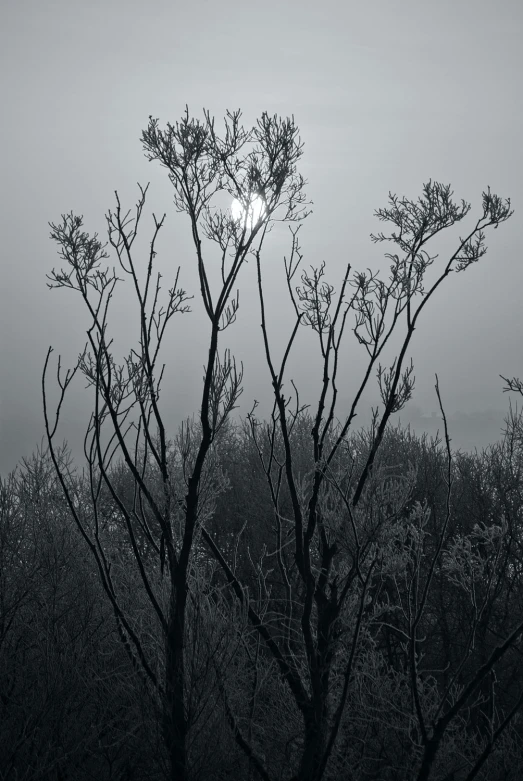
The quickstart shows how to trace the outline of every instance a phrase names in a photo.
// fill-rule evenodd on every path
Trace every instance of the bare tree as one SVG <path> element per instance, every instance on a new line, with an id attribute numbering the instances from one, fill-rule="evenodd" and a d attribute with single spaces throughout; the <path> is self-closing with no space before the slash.
<path id="1" fill-rule="evenodd" d="M 352 273 L 348 265 L 337 297 L 324 276 L 324 265 L 301 274 L 301 285 L 293 288 L 293 280 L 302 259 L 297 230 L 292 230 L 292 251 L 286 263 L 287 284 L 295 314 L 295 323 L 277 361 L 270 342 L 260 256 L 256 253 L 263 339 L 270 378 L 274 392 L 274 406 L 270 424 L 263 426 L 251 410 L 249 421 L 273 502 L 275 530 L 274 548 L 287 601 L 274 630 L 274 616 L 269 624 L 247 595 L 234 569 L 204 528 L 202 534 L 223 567 L 239 601 L 247 602 L 248 616 L 288 686 L 304 724 L 295 772 L 300 781 L 322 780 L 333 753 L 360 650 L 370 588 L 382 559 L 378 530 L 395 519 L 403 507 L 387 500 L 387 480 L 373 478 L 376 459 L 390 417 L 410 400 L 414 384 L 412 363 L 406 366 L 406 357 L 420 314 L 451 271 L 464 271 L 485 254 L 485 229 L 498 226 L 511 216 L 510 203 L 487 191 L 483 193 L 482 215 L 476 220 L 426 291 L 426 273 L 437 259 L 426 250 L 429 240 L 464 219 L 471 209 L 468 202 L 454 203 L 450 186 L 429 182 L 416 202 L 390 194 L 388 207 L 375 213 L 379 220 L 393 224 L 393 233 L 372 235 L 374 242 L 393 241 L 400 253 L 385 256 L 392 262 L 387 283 L 373 273 Z M 309 442 L 312 468 L 305 476 L 295 467 L 304 441 L 297 446 L 292 437 L 304 412 L 295 385 L 293 397 L 283 391 L 288 359 L 301 324 L 315 331 L 323 369 L 320 395 L 312 420 Z M 359 470 L 339 464 L 339 456 L 345 445 L 359 401 L 375 369 L 384 407 L 381 414 L 375 411 L 371 446 Z M 337 383 L 343 333 L 350 313 L 355 315 L 354 335 L 369 356 L 367 366 L 347 418 L 335 429 L 338 388 Z M 398 356 L 386 370 L 378 362 L 393 333 L 404 329 Z M 340 645 L 347 647 L 337 698 L 333 702 L 331 682 L 335 672 L 339 675 Z M 252 759 L 254 753 L 232 712 L 229 717 L 240 744 Z M 290 496 L 291 518 L 281 513 L 282 485 Z M 257 758 L 255 767 L 263 778 L 272 777 L 268 764 Z M 518 629 L 495 655 L 497 659 L 517 639 Z M 438 731 L 446 730 L 450 716 L 438 725 Z M 417 617 L 411 640 L 415 652 Z M 373 527 L 372 516 L 381 515 L 380 522 Z M 269 442 L 269 453 L 261 444 L 262 437 Z M 438 742 L 427 735 L 426 739 L 432 747 Z M 293 556 L 286 555 L 291 542 Z M 349 604 L 351 616 L 345 621 Z M 430 572 L 425 588 L 430 586 Z"/>
<path id="2" fill-rule="evenodd" d="M 221 648 L 223 634 L 236 626 L 238 646 L 244 647 L 245 680 L 252 682 L 247 727 L 227 671 L 231 656 L 216 654 L 214 673 L 226 717 L 251 771 L 267 781 L 286 771 L 303 781 L 319 781 L 329 774 L 356 669 L 364 652 L 372 620 L 372 589 L 385 557 L 384 536 L 407 506 L 411 484 L 379 471 L 378 458 L 390 417 L 411 398 L 415 380 L 406 356 L 422 311 L 451 272 L 465 270 L 485 254 L 485 232 L 510 218 L 510 202 L 484 191 L 482 213 L 440 269 L 426 247 L 433 238 L 469 215 L 469 203 L 454 203 L 450 186 L 429 182 L 416 202 L 390 194 L 388 207 L 375 213 L 379 220 L 393 224 L 393 233 L 372 235 L 374 242 L 393 242 L 398 252 L 386 254 L 391 264 L 388 279 L 346 268 L 338 296 L 325 278 L 325 265 L 302 272 L 300 286 L 294 280 L 302 260 L 298 227 L 291 227 L 291 251 L 284 268 L 295 321 L 278 358 L 270 339 L 261 258 L 265 239 L 274 220 L 295 222 L 307 215 L 303 179 L 296 170 L 303 150 L 294 121 L 263 115 L 249 132 L 240 125 L 240 112 L 226 114 L 224 135 L 220 137 L 208 112 L 201 123 L 186 113 L 181 121 L 162 130 L 152 117 L 141 138 L 147 157 L 167 168 L 177 209 L 189 217 L 201 294 L 210 329 L 198 426 L 185 428 L 176 443 L 169 441 L 161 411 L 159 353 L 168 322 L 176 313 L 186 313 L 188 296 L 175 279 L 164 309 L 160 305 L 160 280 L 153 277 L 154 245 L 165 218 L 156 222 L 143 286 L 132 251 L 148 188 L 142 189 L 133 224 L 119 206 L 107 215 L 109 239 L 124 273 L 131 279 L 138 303 L 139 343 L 120 366 L 114 360 L 106 320 L 118 276 L 99 265 L 108 256 L 99 240 L 82 231 L 82 219 L 71 214 L 50 228 L 70 269 L 50 274 L 51 287 L 68 287 L 79 292 L 92 320 L 86 347 L 73 370 L 63 375 L 58 361 L 59 404 L 52 422 L 45 388 L 51 348 L 43 372 L 44 411 L 49 449 L 71 512 L 94 557 L 127 651 L 152 688 L 163 714 L 163 736 L 172 779 L 189 779 L 195 771 L 190 732 L 197 727 L 193 706 L 195 672 L 187 661 L 187 639 L 195 649 L 203 609 L 199 539 L 219 564 L 241 610 L 236 623 L 225 618 L 232 602 L 217 599 L 223 614 L 206 647 Z M 242 373 L 228 351 L 219 354 L 219 334 L 236 321 L 240 294 L 233 294 L 241 268 L 250 254 L 256 262 L 264 351 L 275 400 L 270 421 L 263 426 L 252 409 L 247 421 L 271 498 L 275 534 L 271 551 L 265 548 L 254 566 L 257 588 L 248 591 L 235 564 L 240 539 L 231 550 L 222 550 L 207 525 L 216 496 L 225 485 L 214 458 L 241 390 Z M 86 500 L 77 476 L 53 444 L 66 391 L 78 370 L 94 390 L 94 408 L 85 441 L 90 493 Z M 99 511 L 107 494 L 125 527 L 128 561 L 134 563 L 157 624 L 162 650 L 130 616 L 115 568 L 105 553 L 112 523 Z M 301 324 L 315 332 L 322 369 L 321 387 L 308 435 L 297 389 L 283 393 L 288 362 Z M 281 689 L 260 684 L 275 667 L 287 693 L 293 728 L 279 757 L 261 752 L 254 715 L 257 708 L 282 701 Z M 353 333 L 368 355 L 367 365 L 347 417 L 337 424 L 338 379 L 344 332 L 350 315 L 355 317 Z M 357 408 L 375 370 L 384 409 L 375 411 L 370 442 L 363 458 L 350 457 L 349 438 Z M 477 686 L 472 684 L 424 735 L 417 707 L 424 749 L 420 778 L 426 778 L 446 729 Z M 445 536 L 444 528 L 409 630 L 411 673 L 416 678 L 417 628 Z M 220 283 L 215 291 L 206 263 L 205 240 L 214 244 L 220 256 Z M 131 479 L 132 499 L 117 490 L 111 466 L 119 456 Z M 379 363 L 393 336 L 402 333 L 398 355 L 387 370 Z M 224 191 L 240 205 L 237 211 L 214 209 L 212 198 Z M 486 675 L 521 633 L 518 627 L 491 656 Z M 268 584 L 268 557 L 276 562 L 280 580 L 277 601 Z M 434 265 L 435 277 L 426 290 L 428 272 Z M 300 469 L 307 448 L 310 469 Z M 287 498 L 289 513 L 281 512 Z"/>
<path id="3" fill-rule="evenodd" d="M 87 344 L 75 367 L 63 374 L 58 360 L 57 380 L 60 392 L 54 419 L 49 410 L 46 381 L 52 348 L 48 351 L 42 381 L 45 421 L 49 449 L 70 510 L 96 562 L 103 586 L 114 611 L 121 638 L 136 668 L 146 676 L 163 712 L 163 732 L 171 778 L 181 781 L 192 776 L 188 735 L 195 722 L 189 705 L 187 653 L 188 611 L 196 550 L 205 515 L 219 486 L 214 480 L 211 455 L 240 394 L 242 374 L 228 351 L 220 355 L 218 336 L 236 320 L 240 297 L 232 293 L 248 254 L 256 250 L 258 257 L 271 220 L 295 221 L 306 215 L 303 178 L 296 171 L 303 150 L 293 118 L 285 120 L 263 114 L 251 131 L 242 128 L 239 111 L 226 114 L 224 136 L 217 134 L 214 121 L 207 112 L 203 122 L 189 117 L 188 109 L 181 121 L 162 130 L 152 117 L 141 137 L 148 160 L 159 160 L 168 171 L 177 209 L 188 216 L 195 250 L 200 290 L 209 325 L 209 352 L 205 363 L 198 429 L 187 427 L 177 448 L 169 441 L 161 410 L 159 353 L 169 320 L 188 311 L 186 292 L 178 286 L 179 269 L 162 308 L 160 278 L 153 273 L 156 239 L 165 219 L 154 219 L 154 231 L 143 285 L 133 248 L 148 189 L 141 188 L 134 218 L 123 212 L 116 192 L 116 210 L 107 214 L 109 244 L 116 253 L 121 271 L 132 282 L 138 306 L 139 340 L 121 365 L 115 361 L 108 329 L 108 313 L 118 279 L 116 272 L 100 265 L 109 256 L 99 239 L 84 232 L 82 218 L 69 213 L 50 228 L 67 268 L 50 274 L 50 287 L 67 287 L 79 293 L 91 319 Z M 104 549 L 111 525 L 100 511 L 103 493 L 109 494 L 125 526 L 130 557 L 136 567 L 163 640 L 161 659 L 129 616 L 115 570 Z M 84 445 L 90 488 L 88 499 L 81 493 L 78 477 L 54 446 L 62 406 L 69 385 L 78 371 L 83 374 L 94 393 L 93 410 Z M 123 501 L 112 480 L 111 464 L 120 457 L 133 481 L 132 501 Z M 217 245 L 221 260 L 221 282 L 214 291 L 206 265 L 205 239 Z M 213 208 L 212 198 L 223 191 L 240 203 L 239 214 Z M 146 563 L 136 529 L 149 545 L 149 559 Z M 182 459 L 182 481 L 175 465 Z M 157 563 L 150 564 L 151 550 Z"/>

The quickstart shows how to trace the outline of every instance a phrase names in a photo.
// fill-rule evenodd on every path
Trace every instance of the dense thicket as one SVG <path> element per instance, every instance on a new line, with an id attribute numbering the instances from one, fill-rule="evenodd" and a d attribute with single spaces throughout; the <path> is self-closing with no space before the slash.
<path id="1" fill-rule="evenodd" d="M 103 593 L 91 556 L 71 520 L 48 453 L 39 452 L 2 483 L 0 541 L 0 777 L 4 779 L 161 779 L 169 771 L 161 736 L 161 710 L 155 702 L 140 667 L 126 651 L 117 622 Z M 441 444 L 399 429 L 388 430 L 381 449 L 374 483 L 361 514 L 361 547 L 373 548 L 376 564 L 368 584 L 360 635 L 339 735 L 325 778 L 394 779 L 414 777 L 421 750 L 409 656 L 409 591 L 424 584 L 444 527 L 448 495 L 446 450 Z M 480 454 L 454 453 L 449 521 L 420 623 L 417 668 L 419 704 L 426 718 L 453 702 L 521 618 L 523 599 L 522 562 L 523 489 L 521 420 L 512 416 L 505 439 Z M 303 736 L 300 715 L 275 664 L 240 609 L 222 573 L 201 546 L 192 570 L 186 691 L 195 727 L 191 742 L 192 774 L 198 779 L 245 778 L 255 772 L 234 739 L 227 716 L 230 711 L 274 778 L 288 778 Z M 209 521 L 209 528 L 275 638 L 286 633 L 289 616 L 285 585 L 274 554 L 274 510 L 267 481 L 247 426 L 230 427 L 217 450 L 216 461 L 225 480 Z M 432 779 L 465 778 L 523 692 L 522 651 L 518 642 L 490 671 L 448 728 L 432 769 Z M 119 576 L 120 595 L 143 644 L 153 648 L 162 638 L 132 567 L 116 503 L 106 498 L 103 546 Z M 476 777 L 487 779 L 519 779 L 523 771 L 523 727 L 515 715 Z M 343 672 L 358 612 L 356 595 L 340 619 L 330 686 L 334 695 L 343 682 Z M 363 431 L 350 437 L 345 453 L 355 482 L 371 438 Z M 350 567 L 351 541 L 349 534 L 336 567 Z M 123 500 L 132 502 L 132 487 L 121 478 L 118 489 Z M 291 596 L 297 603 L 304 598 L 297 577 Z M 288 496 L 281 496 L 281 518 L 290 513 Z M 302 474 L 314 468 L 303 453 Z M 290 639 L 290 650 L 300 656 L 302 649 Z M 312 421 L 302 418 L 304 432 Z M 289 573 L 294 571 L 288 548 Z"/>

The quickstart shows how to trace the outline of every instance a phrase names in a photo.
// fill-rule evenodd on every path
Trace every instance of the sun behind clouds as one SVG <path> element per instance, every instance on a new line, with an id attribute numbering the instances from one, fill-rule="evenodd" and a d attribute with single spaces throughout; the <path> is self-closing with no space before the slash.
<path id="1" fill-rule="evenodd" d="M 231 205 L 231 214 L 234 220 L 241 221 L 247 220 L 247 227 L 251 230 L 258 221 L 259 219 L 264 217 L 266 210 L 264 200 L 259 196 L 254 196 L 251 200 L 248 210 L 248 214 L 246 214 L 246 210 L 240 201 L 235 198 Z"/>

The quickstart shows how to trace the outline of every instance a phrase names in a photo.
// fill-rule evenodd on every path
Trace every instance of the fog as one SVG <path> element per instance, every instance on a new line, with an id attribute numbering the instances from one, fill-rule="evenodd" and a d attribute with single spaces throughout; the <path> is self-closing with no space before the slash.
<path id="1" fill-rule="evenodd" d="M 158 265 L 168 287 L 180 265 L 180 284 L 194 297 L 191 314 L 174 317 L 163 355 L 167 367 L 162 401 L 165 419 L 172 435 L 183 418 L 197 412 L 209 328 L 200 300 L 188 219 L 175 211 L 166 171 L 145 160 L 139 138 L 150 116 L 175 123 L 186 109 L 201 118 L 203 106 L 219 119 L 229 109 L 242 108 L 245 126 L 253 124 L 262 111 L 295 116 L 305 148 L 301 167 L 314 208 L 300 232 L 305 267 L 326 261 L 327 279 L 338 289 L 347 262 L 359 270 L 389 268 L 383 254 L 390 247 L 372 244 L 368 234 L 380 228 L 373 211 L 386 205 L 389 191 L 415 199 L 428 179 L 451 183 L 456 196 L 472 202 L 468 225 L 481 213 L 481 192 L 488 187 L 514 204 L 515 216 L 487 236 L 488 254 L 463 274 L 450 275 L 420 320 L 410 351 L 417 379 L 413 399 L 400 417 L 418 430 L 436 434 L 438 406 L 433 384 L 437 373 L 455 447 L 479 449 L 498 438 L 509 405 L 500 376 L 523 376 L 521 291 L 523 286 L 520 240 L 523 176 L 521 95 L 523 6 L 515 0 L 428 3 L 411 0 L 266 2 L 138 1 L 19 0 L 5 5 L 0 33 L 2 75 L 1 284 L 0 471 L 3 475 L 34 450 L 43 435 L 41 371 L 50 344 L 69 366 L 83 348 L 89 323 L 77 293 L 46 288 L 46 273 L 61 265 L 47 225 L 70 211 L 84 215 L 85 230 L 105 236 L 105 212 L 114 206 L 117 189 L 125 210 L 135 206 L 139 183 L 151 182 L 139 235 L 144 263 L 153 231 L 152 213 L 168 215 L 158 243 Z M 244 389 L 238 414 L 245 415 L 257 398 L 263 415 L 269 411 L 271 383 L 263 357 L 253 262 L 242 271 L 239 318 L 223 340 L 244 366 Z M 287 228 L 278 224 L 269 238 L 263 260 L 272 337 L 278 344 L 289 331 L 292 313 L 281 269 L 290 246 Z M 305 402 L 313 403 L 319 380 L 316 343 L 310 331 L 302 330 L 289 369 Z M 348 328 L 342 355 L 339 416 L 346 410 L 365 365 L 365 354 Z M 91 401 L 79 378 L 68 398 L 60 431 L 78 453 Z M 139 335 L 135 304 L 128 290 L 119 292 L 111 320 L 118 350 L 125 354 Z M 368 409 L 379 399 L 374 379 L 356 424 L 368 421 Z M 458 238 L 459 229 L 436 244 L 442 264 Z"/>

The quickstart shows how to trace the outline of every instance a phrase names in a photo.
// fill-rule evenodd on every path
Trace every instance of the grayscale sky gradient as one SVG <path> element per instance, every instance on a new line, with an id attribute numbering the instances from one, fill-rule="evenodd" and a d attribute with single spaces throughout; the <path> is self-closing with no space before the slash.
<path id="1" fill-rule="evenodd" d="M 347 261 L 357 269 L 384 267 L 384 245 L 372 245 L 368 233 L 379 228 L 372 211 L 386 205 L 388 190 L 415 198 L 428 178 L 452 184 L 457 198 L 472 201 L 472 215 L 479 213 L 484 187 L 512 200 L 516 215 L 487 238 L 489 254 L 466 273 L 451 276 L 422 319 L 411 349 L 417 381 L 410 417 L 416 405 L 427 414 L 438 408 L 433 386 L 437 371 L 448 414 L 500 410 L 493 425 L 480 415 L 457 445 L 487 444 L 509 406 L 499 374 L 523 376 L 521 218 L 523 211 L 523 168 L 522 141 L 523 5 L 520 0 L 356 0 L 266 0 L 257 4 L 238 0 L 216 2 L 167 0 L 5 0 L 1 12 L 0 45 L 2 89 L 1 272 L 0 470 L 4 475 L 24 455 L 30 455 L 43 433 L 40 375 L 49 344 L 70 364 L 83 346 L 88 322 L 74 292 L 47 289 L 45 275 L 60 263 L 49 237 L 48 221 L 59 222 L 62 212 L 84 214 L 86 231 L 105 233 L 105 211 L 113 207 L 115 188 L 127 209 L 136 203 L 137 183 L 152 182 L 141 230 L 144 259 L 152 227 L 151 211 L 168 216 L 159 244 L 158 262 L 168 286 L 180 264 L 182 285 L 196 296 L 192 314 L 174 319 L 165 358 L 168 364 L 163 403 L 172 434 L 183 417 L 196 411 L 208 330 L 198 294 L 186 217 L 175 213 L 165 171 L 145 160 L 139 139 L 150 115 L 175 123 L 187 105 L 199 117 L 204 106 L 219 118 L 228 109 L 242 108 L 247 126 L 263 111 L 296 117 L 305 146 L 302 169 L 315 210 L 301 229 L 305 265 L 327 261 L 328 279 L 337 287 Z M 240 412 L 245 415 L 256 397 L 266 412 L 271 387 L 263 359 L 252 262 L 243 271 L 239 318 L 224 342 L 244 362 L 245 380 Z M 289 245 L 285 228 L 277 227 L 271 235 L 264 262 L 270 305 L 271 333 L 280 343 L 288 330 L 290 311 L 281 278 L 282 258 Z M 313 401 L 318 376 L 312 334 L 303 331 L 290 369 L 306 401 Z M 80 379 L 66 406 L 62 433 L 76 446 L 80 443 L 89 401 Z M 341 413 L 364 366 L 364 353 L 348 330 L 340 384 Z M 138 334 L 132 299 L 122 294 L 113 318 L 117 348 L 126 352 Z M 439 246 L 442 258 L 453 242 L 445 238 Z"/>

